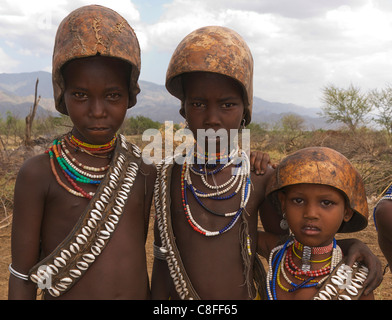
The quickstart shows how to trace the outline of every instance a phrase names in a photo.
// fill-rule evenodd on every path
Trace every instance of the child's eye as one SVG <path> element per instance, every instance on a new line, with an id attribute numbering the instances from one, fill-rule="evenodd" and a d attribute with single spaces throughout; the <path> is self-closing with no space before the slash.
<path id="1" fill-rule="evenodd" d="M 87 98 L 87 94 L 82 92 L 74 92 L 73 95 L 76 99 L 85 99 Z"/>
<path id="2" fill-rule="evenodd" d="M 229 108 L 234 106 L 236 104 L 232 103 L 224 103 L 223 106 L 225 108 Z"/>
<path id="3" fill-rule="evenodd" d="M 321 203 L 324 207 L 326 207 L 330 206 L 334 204 L 334 202 L 329 200 L 322 200 Z"/>
<path id="4" fill-rule="evenodd" d="M 117 100 L 122 96 L 118 93 L 111 93 L 107 95 L 108 99 L 113 100 Z"/>
<path id="5" fill-rule="evenodd" d="M 293 203 L 298 204 L 302 204 L 304 202 L 302 198 L 294 198 L 292 199 Z"/>
<path id="6" fill-rule="evenodd" d="M 193 101 L 192 106 L 196 108 L 201 108 L 205 107 L 205 104 L 200 102 L 194 102 Z"/>

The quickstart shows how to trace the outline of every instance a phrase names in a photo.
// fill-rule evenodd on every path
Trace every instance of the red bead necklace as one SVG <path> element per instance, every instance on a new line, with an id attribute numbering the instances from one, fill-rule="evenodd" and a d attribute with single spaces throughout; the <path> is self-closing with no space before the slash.
<path id="1" fill-rule="evenodd" d="M 297 276 L 303 275 L 304 276 L 313 277 L 317 277 L 329 274 L 331 270 L 331 266 L 329 265 L 326 267 L 319 269 L 315 270 L 305 271 L 301 269 L 294 263 L 292 255 L 292 247 L 290 246 L 287 250 L 285 265 L 286 270 L 290 272 L 292 275 Z"/>

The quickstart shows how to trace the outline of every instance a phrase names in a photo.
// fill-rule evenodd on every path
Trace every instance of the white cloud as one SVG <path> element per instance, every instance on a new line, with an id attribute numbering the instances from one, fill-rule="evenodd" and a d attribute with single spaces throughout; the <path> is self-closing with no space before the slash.
<path id="1" fill-rule="evenodd" d="M 19 62 L 13 59 L 8 55 L 4 52 L 2 48 L 0 48 L 0 70 L 4 70 L 1 72 L 12 72 L 15 67 L 18 66 Z"/>
<path id="2" fill-rule="evenodd" d="M 135 30 L 140 42 L 142 51 L 142 75 L 148 75 L 146 79 L 163 83 L 164 76 L 170 56 L 180 41 L 190 32 L 205 25 L 220 25 L 232 28 L 244 37 L 252 51 L 255 62 L 255 74 L 254 89 L 255 95 L 268 100 L 294 103 L 306 106 L 319 107 L 321 88 L 330 82 L 340 86 L 346 86 L 352 83 L 364 88 L 381 87 L 390 81 L 392 66 L 392 2 L 388 0 L 331 0 L 325 1 L 303 0 L 240 0 L 167 0 L 162 10 L 154 10 L 154 14 L 162 14 L 158 19 L 143 19 L 148 10 L 139 12 L 131 0 L 95 0 L 94 2 L 114 9 L 126 18 Z M 49 61 L 40 68 L 46 68 L 50 64 L 55 33 L 60 22 L 69 12 L 83 5 L 89 4 L 90 0 L 62 0 L 49 2 L 42 0 L 2 0 L 0 11 L 0 56 L 0 72 L 9 71 L 18 66 L 18 60 L 24 57 L 38 57 Z M 154 6 L 162 4 L 161 0 L 151 2 Z"/>
<path id="3" fill-rule="evenodd" d="M 0 37 L 8 43 L 14 43 L 14 48 L 18 48 L 20 52 L 29 52 L 36 55 L 47 55 L 51 56 L 56 31 L 59 24 L 71 11 L 77 8 L 92 3 L 88 0 L 74 0 L 70 1 L 62 0 L 55 1 L 39 0 L 29 1 L 31 0 L 2 0 L 2 5 L 0 11 Z M 130 22 L 139 22 L 140 16 L 134 5 L 130 1 L 126 0 L 107 1 L 103 0 L 95 0 L 94 3 L 108 6 L 121 14 Z"/>

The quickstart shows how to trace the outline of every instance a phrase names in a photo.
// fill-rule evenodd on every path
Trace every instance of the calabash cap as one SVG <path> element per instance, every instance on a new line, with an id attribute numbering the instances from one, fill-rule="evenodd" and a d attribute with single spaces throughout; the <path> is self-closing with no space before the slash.
<path id="1" fill-rule="evenodd" d="M 246 43 L 239 34 L 229 28 L 217 26 L 209 26 L 195 30 L 184 38 L 176 48 L 171 58 L 166 75 L 166 89 L 173 95 L 183 101 L 184 97 L 184 92 L 182 84 L 181 75 L 185 73 L 196 72 L 209 72 L 221 74 L 234 79 L 239 82 L 243 90 L 243 94 L 245 110 L 245 119 L 246 125 L 250 123 L 252 110 L 253 96 L 253 58 L 249 48 Z M 181 115 L 184 116 L 183 106 L 180 111 Z"/>
<path id="2" fill-rule="evenodd" d="M 140 91 L 137 81 L 140 73 L 141 62 L 139 45 L 138 40 L 134 31 L 123 17 L 116 12 L 108 8 L 97 5 L 89 5 L 77 9 L 70 13 L 60 24 L 57 31 L 54 48 L 52 66 L 52 78 L 56 110 L 64 114 L 68 114 L 66 108 L 63 97 L 64 93 L 64 81 L 61 70 L 65 63 L 74 59 L 83 58 L 99 55 L 116 58 L 123 60 L 131 65 L 131 71 L 129 85 L 129 108 L 136 104 L 136 96 Z"/>
<path id="3" fill-rule="evenodd" d="M 368 222 L 368 205 L 363 181 L 359 173 L 352 165 L 348 159 L 338 152 L 332 149 L 323 147 L 311 147 L 297 151 L 283 159 L 278 166 L 275 173 L 271 178 L 267 187 L 267 194 L 271 195 L 275 192 L 291 185 L 302 184 L 318 184 L 330 186 L 339 190 L 345 195 L 348 204 L 354 212 L 353 216 L 348 222 L 344 222 L 338 231 L 342 233 L 359 231 L 365 228 Z"/>

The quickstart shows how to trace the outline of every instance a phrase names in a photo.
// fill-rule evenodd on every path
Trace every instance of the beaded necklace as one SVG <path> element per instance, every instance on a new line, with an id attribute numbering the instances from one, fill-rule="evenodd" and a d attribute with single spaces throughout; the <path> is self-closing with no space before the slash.
<path id="1" fill-rule="evenodd" d="M 188 222 L 193 229 L 203 235 L 208 236 L 215 236 L 223 234 L 232 228 L 238 220 L 242 213 L 250 197 L 250 175 L 250 169 L 249 160 L 245 152 L 241 151 L 242 164 L 236 175 L 238 176 L 233 179 L 233 177 L 229 178 L 231 182 L 226 182 L 220 185 L 212 186 L 206 183 L 206 181 L 202 179 L 204 185 L 208 187 L 216 190 L 216 192 L 210 193 L 204 193 L 199 191 L 193 187 L 191 179 L 191 172 L 196 176 L 204 177 L 206 175 L 212 175 L 218 173 L 232 164 L 235 159 L 230 159 L 226 164 L 218 166 L 218 168 L 210 172 L 204 171 L 201 168 L 197 169 L 192 168 L 188 161 L 185 161 L 182 167 L 181 178 L 181 194 L 184 211 Z M 198 224 L 193 217 L 190 206 L 188 202 L 187 189 L 189 189 L 196 200 L 205 210 L 215 215 L 225 217 L 233 217 L 229 223 L 223 228 L 217 231 L 209 231 Z M 215 200 L 225 200 L 236 195 L 240 188 L 241 190 L 241 202 L 238 210 L 228 213 L 218 213 L 211 210 L 205 206 L 199 198 L 200 196 Z M 233 194 L 221 197 L 221 195 L 233 188 L 236 180 L 240 180 L 239 184 Z M 231 186 L 227 187 L 229 183 Z"/>
<path id="2" fill-rule="evenodd" d="M 232 158 L 233 154 L 238 153 L 238 148 L 235 149 L 234 148 L 230 154 L 224 153 L 220 153 L 210 154 L 206 151 L 203 155 L 198 151 L 194 153 L 194 163 L 203 164 L 207 164 L 207 166 L 218 163 L 224 163 L 230 160 L 227 160 L 231 158 Z"/>
<path id="3" fill-rule="evenodd" d="M 330 245 L 326 247 L 319 247 L 316 251 L 322 250 L 323 251 L 332 252 L 331 258 L 325 259 L 325 261 L 330 259 L 331 261 L 321 268 L 317 270 L 304 270 L 296 266 L 292 258 L 292 253 L 299 244 L 295 245 L 295 241 L 291 237 L 282 245 L 278 246 L 272 250 L 269 259 L 269 268 L 267 276 L 267 294 L 269 300 L 277 300 L 276 284 L 283 290 L 290 293 L 303 288 L 307 288 L 319 286 L 327 279 L 329 275 L 338 264 L 342 257 L 342 253 L 340 247 L 336 244 L 336 240 L 333 238 L 332 246 L 332 250 L 329 249 Z M 290 280 L 285 271 L 287 271 L 296 278 L 302 281 L 299 285 Z M 291 288 L 287 288 L 283 286 L 280 279 L 281 275 L 282 275 Z M 318 280 L 316 278 L 321 276 L 325 276 L 322 279 Z M 304 276 L 308 278 L 300 277 Z"/>
<path id="4" fill-rule="evenodd" d="M 85 170 L 96 172 L 104 172 L 108 169 L 110 165 L 109 164 L 105 166 L 99 167 L 93 167 L 85 165 L 81 163 L 74 157 L 72 155 L 68 149 L 66 143 L 66 139 L 63 139 L 61 140 L 62 152 L 65 152 L 66 156 L 66 157 L 63 158 L 68 158 L 76 167 L 81 168 Z"/>
<path id="5" fill-rule="evenodd" d="M 82 143 L 71 135 L 65 135 L 64 138 L 68 145 L 72 147 L 76 152 L 79 151 L 87 154 L 93 157 L 102 158 L 111 158 L 112 154 L 112 150 L 113 151 L 115 146 L 105 145 L 98 145 L 98 148 L 95 148 L 91 147 L 92 145 L 88 144 L 90 147 L 84 147 L 83 143 Z"/>
<path id="6" fill-rule="evenodd" d="M 117 135 L 115 135 L 111 141 L 105 144 L 101 145 L 94 145 L 83 142 L 78 139 L 73 135 L 71 135 L 70 140 L 73 143 L 79 147 L 84 149 L 85 150 L 93 151 L 98 152 L 96 151 L 101 151 L 105 150 L 105 151 L 113 149 L 115 145 L 117 137 Z"/>
<path id="7" fill-rule="evenodd" d="M 108 143 L 104 145 L 99 145 L 95 146 L 90 144 L 86 144 L 78 140 L 72 134 L 69 138 L 66 134 L 61 140 L 55 139 L 51 147 L 46 151 L 49 155 L 52 172 L 55 176 L 57 182 L 67 191 L 75 196 L 84 197 L 88 199 L 92 199 L 94 193 L 84 191 L 77 183 L 77 182 L 85 184 L 98 185 L 100 184 L 105 175 L 105 171 L 109 168 L 109 165 L 98 168 L 84 165 L 75 159 L 67 148 L 66 144 L 77 148 L 77 150 L 85 150 L 85 147 L 89 149 L 88 153 L 94 155 L 95 152 L 99 152 L 100 154 L 111 153 L 114 149 L 117 137 L 115 137 Z M 56 169 L 55 160 L 56 160 L 61 169 L 62 174 L 71 185 L 72 188 L 66 185 L 61 179 Z M 94 174 L 84 171 L 86 170 L 97 172 L 103 172 L 100 174 Z"/>

